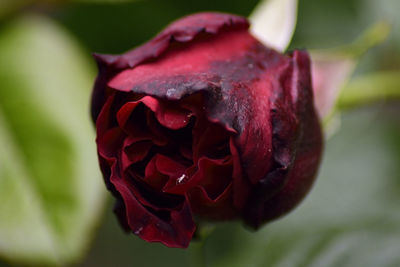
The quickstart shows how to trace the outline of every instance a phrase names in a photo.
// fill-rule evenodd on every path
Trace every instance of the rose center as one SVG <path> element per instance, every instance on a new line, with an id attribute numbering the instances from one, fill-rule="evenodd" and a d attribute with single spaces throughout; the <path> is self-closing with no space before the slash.
<path id="1" fill-rule="evenodd" d="M 142 179 L 149 186 L 157 191 L 181 195 L 186 194 L 188 190 L 197 187 L 204 189 L 210 199 L 215 199 L 222 193 L 231 182 L 232 164 L 232 158 L 229 145 L 230 134 L 222 125 L 208 120 L 205 114 L 198 111 L 203 109 L 197 105 L 193 105 L 193 99 L 176 101 L 168 101 L 160 100 L 150 97 L 143 97 L 136 101 L 128 102 L 121 107 L 117 115 L 120 126 L 126 134 L 121 154 L 123 171 L 132 179 Z"/>

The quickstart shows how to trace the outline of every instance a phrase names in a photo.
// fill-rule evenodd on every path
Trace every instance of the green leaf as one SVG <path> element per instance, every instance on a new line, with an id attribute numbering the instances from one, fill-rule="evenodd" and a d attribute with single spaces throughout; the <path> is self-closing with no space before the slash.
<path id="1" fill-rule="evenodd" d="M 127 3 L 131 2 L 144 1 L 142 0 L 69 0 L 70 2 L 74 2 L 91 3 L 103 3 L 116 4 Z"/>
<path id="2" fill-rule="evenodd" d="M 250 20 L 252 24 L 251 29 L 252 33 L 267 45 L 273 47 L 279 51 L 283 51 L 288 47 L 294 32 L 296 25 L 298 0 L 262 0 L 256 7 L 250 16 Z"/>
<path id="3" fill-rule="evenodd" d="M 104 199 L 103 183 L 98 170 L 94 140 L 94 130 L 89 119 L 88 103 L 94 75 L 94 66 L 88 63 L 88 56 L 82 53 L 77 44 L 58 26 L 48 19 L 32 16 L 21 18 L 7 26 L 0 34 L 0 255 L 8 261 L 32 264 L 63 264 L 75 261 L 83 255 L 101 210 Z"/>
<path id="4" fill-rule="evenodd" d="M 339 46 L 332 48 L 318 50 L 314 50 L 314 53 L 321 54 L 325 54 L 325 56 L 333 59 L 342 58 L 351 58 L 358 59 L 366 53 L 370 49 L 378 45 L 387 40 L 391 29 L 391 25 L 384 21 L 379 21 L 369 27 L 363 32 L 354 40 L 350 43 Z"/>
<path id="5" fill-rule="evenodd" d="M 27 5 L 32 3 L 35 0 L 1 0 L 0 3 L 0 18 L 21 8 Z"/>

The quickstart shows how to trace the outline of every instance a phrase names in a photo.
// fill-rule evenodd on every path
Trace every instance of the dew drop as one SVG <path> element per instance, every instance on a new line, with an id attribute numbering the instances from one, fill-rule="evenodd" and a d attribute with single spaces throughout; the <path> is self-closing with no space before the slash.
<path id="1" fill-rule="evenodd" d="M 177 184 L 179 184 L 183 183 L 186 177 L 185 173 L 184 175 L 183 173 L 176 181 Z"/>
<path id="2" fill-rule="evenodd" d="M 167 97 L 171 97 L 176 91 L 176 89 L 175 88 L 171 88 L 167 90 L 166 95 Z"/>
<path id="3" fill-rule="evenodd" d="M 139 227 L 135 232 L 134 230 L 134 234 L 139 235 L 143 229 L 143 227 Z"/>

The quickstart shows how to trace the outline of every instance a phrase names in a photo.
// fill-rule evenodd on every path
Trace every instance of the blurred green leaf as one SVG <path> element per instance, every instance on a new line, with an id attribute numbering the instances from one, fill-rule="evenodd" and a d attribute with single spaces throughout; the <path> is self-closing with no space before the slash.
<path id="1" fill-rule="evenodd" d="M 143 0 L 68 0 L 72 2 L 90 3 L 103 3 L 118 4 L 130 2 L 145 1 Z"/>
<path id="2" fill-rule="evenodd" d="M 280 51 L 284 51 L 288 46 L 290 42 L 296 26 L 298 0 L 262 0 L 256 7 L 250 16 L 250 20 L 252 24 L 251 29 L 253 34 L 266 44 Z"/>
<path id="3" fill-rule="evenodd" d="M 33 0 L 1 0 L 0 3 L 0 18 L 10 13 L 35 1 Z"/>
<path id="4" fill-rule="evenodd" d="M 381 20 L 380 22 L 377 22 L 368 28 L 351 43 L 331 48 L 320 50 L 314 50 L 314 52 L 319 54 L 323 53 L 327 57 L 336 59 L 339 58 L 352 58 L 357 59 L 367 52 L 370 49 L 382 43 L 388 38 L 391 28 L 390 24 Z"/>
<path id="5" fill-rule="evenodd" d="M 18 19 L 6 27 L 0 34 L 0 255 L 8 261 L 34 264 L 63 264 L 73 262 L 82 255 L 88 244 L 92 232 L 100 213 L 104 199 L 103 184 L 98 170 L 94 140 L 94 131 L 89 120 L 88 102 L 94 76 L 94 66 L 88 63 L 88 58 L 66 32 L 50 20 L 44 18 L 31 16 Z"/>
<path id="6" fill-rule="evenodd" d="M 28 7 L 36 7 L 50 9 L 48 8 L 53 8 L 57 6 L 73 3 L 96 4 L 116 4 L 127 3 L 131 2 L 144 1 L 145 0 L 0 0 L 0 18 L 13 13 L 21 10 Z"/>

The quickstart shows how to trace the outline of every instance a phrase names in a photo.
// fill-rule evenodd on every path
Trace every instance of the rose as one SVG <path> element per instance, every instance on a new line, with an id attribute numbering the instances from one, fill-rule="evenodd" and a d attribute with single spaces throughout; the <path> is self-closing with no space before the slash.
<path id="1" fill-rule="evenodd" d="M 232 15 L 213 13 L 199 13 L 176 21 L 149 42 L 120 56 L 106 55 L 95 55 L 99 68 L 92 99 L 92 115 L 97 127 L 97 142 L 99 159 L 106 185 L 117 199 L 115 211 L 122 226 L 147 241 L 157 241 L 171 247 L 187 247 L 196 228 L 194 220 L 225 220 L 238 219 L 255 228 L 288 212 L 300 202 L 309 190 L 315 177 L 321 156 L 322 140 L 320 126 L 314 109 L 310 75 L 310 62 L 306 52 L 297 50 L 285 56 L 264 46 L 248 33 L 248 22 L 244 18 Z"/>

